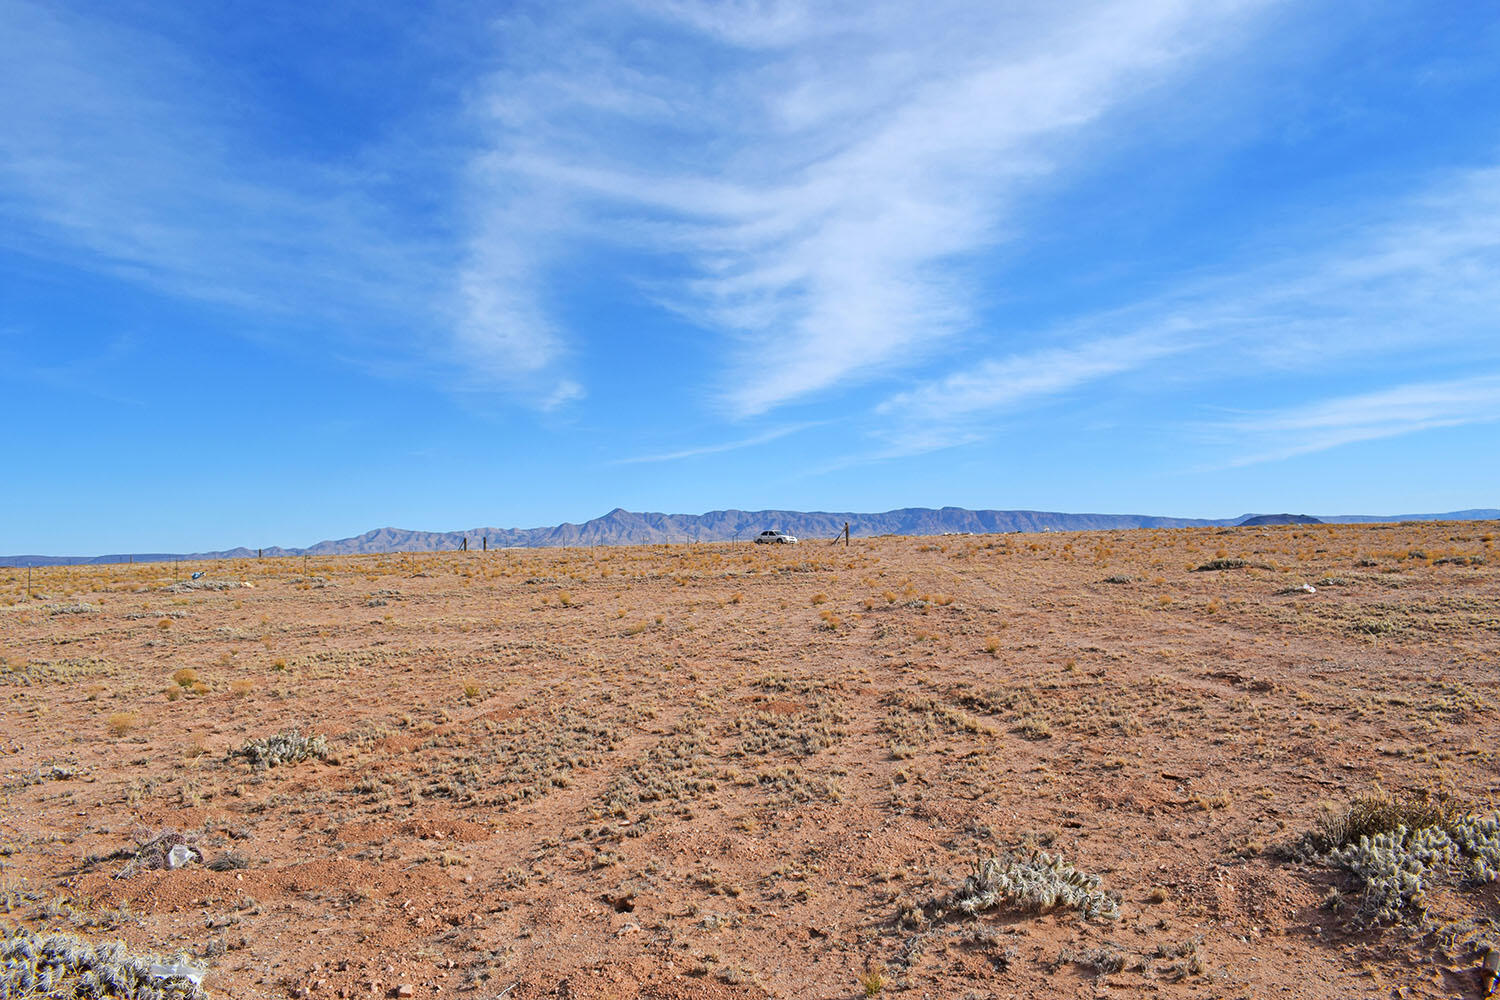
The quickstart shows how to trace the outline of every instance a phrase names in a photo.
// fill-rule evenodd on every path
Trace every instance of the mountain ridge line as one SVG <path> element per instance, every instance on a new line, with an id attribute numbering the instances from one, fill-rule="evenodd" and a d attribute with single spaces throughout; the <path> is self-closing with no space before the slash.
<path id="1" fill-rule="evenodd" d="M 0 555 L 0 565 L 9 567 L 252 558 L 262 551 L 267 557 L 348 555 L 452 550 L 467 540 L 470 548 L 531 548 L 733 541 L 747 540 L 765 529 L 776 528 L 804 538 L 833 538 L 849 522 L 851 536 L 1028 533 L 1050 531 L 1123 530 L 1165 528 L 1255 526 L 1287 524 L 1500 520 L 1500 509 L 1479 508 L 1433 514 L 1312 516 L 1287 514 L 1247 514 L 1234 518 L 1188 518 L 1153 515 L 1074 513 L 1048 511 L 909 507 L 877 513 L 726 509 L 697 514 L 636 513 L 619 507 L 586 522 L 527 528 L 484 527 L 440 532 L 381 527 L 348 538 L 324 540 L 302 548 L 272 546 L 259 549 L 245 547 L 198 553 L 123 553 L 93 556 Z"/>

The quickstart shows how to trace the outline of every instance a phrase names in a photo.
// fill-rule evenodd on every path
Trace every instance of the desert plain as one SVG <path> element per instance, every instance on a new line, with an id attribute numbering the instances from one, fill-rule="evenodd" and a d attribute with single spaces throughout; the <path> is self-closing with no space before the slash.
<path id="1" fill-rule="evenodd" d="M 1465 522 L 881 538 L 782 546 L 712 544 L 57 567 L 0 574 L 0 923 L 188 959 L 209 996 L 491 998 L 1479 997 L 1483 953 L 1500 935 L 1497 885 L 1456 864 L 1392 920 L 1375 915 L 1359 874 L 1333 861 L 1330 837 L 1353 803 L 1430 804 L 1440 815 L 1489 815 L 1500 792 L 1500 568 L 1494 523 Z M 1046 867 L 1042 854 L 1096 905 L 964 894 L 986 861 Z M 163 847 L 181 843 L 192 857 L 163 867 Z"/>

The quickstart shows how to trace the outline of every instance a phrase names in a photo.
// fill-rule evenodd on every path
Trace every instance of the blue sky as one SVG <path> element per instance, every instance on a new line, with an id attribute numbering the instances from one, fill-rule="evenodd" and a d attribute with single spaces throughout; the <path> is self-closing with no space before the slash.
<path id="1" fill-rule="evenodd" d="M 1153 0 L 959 3 L 601 2 L 476 5 L 73 3 L 0 0 L 0 396 L 8 418 L 0 552 L 80 553 L 304 544 L 387 525 L 435 530 L 580 521 L 616 506 L 681 513 L 725 507 L 869 510 L 926 505 L 1225 516 L 1251 511 L 1399 513 L 1500 505 L 1500 17 L 1493 3 Z"/>

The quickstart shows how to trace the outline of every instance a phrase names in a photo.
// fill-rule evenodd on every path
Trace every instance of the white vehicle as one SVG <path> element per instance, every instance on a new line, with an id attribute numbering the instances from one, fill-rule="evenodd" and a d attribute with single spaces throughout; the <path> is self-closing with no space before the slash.
<path id="1" fill-rule="evenodd" d="M 758 544 L 798 544 L 798 539 L 794 536 L 775 529 L 764 531 L 755 537 L 754 541 Z"/>

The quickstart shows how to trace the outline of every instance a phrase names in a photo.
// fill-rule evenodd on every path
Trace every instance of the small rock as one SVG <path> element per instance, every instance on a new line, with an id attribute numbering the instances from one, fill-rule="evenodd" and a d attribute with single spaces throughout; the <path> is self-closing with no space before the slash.
<path id="1" fill-rule="evenodd" d="M 413 997 L 415 993 L 415 989 L 413 985 L 409 983 L 404 983 L 397 986 L 395 992 L 395 996 L 399 998 L 408 998 Z"/>

